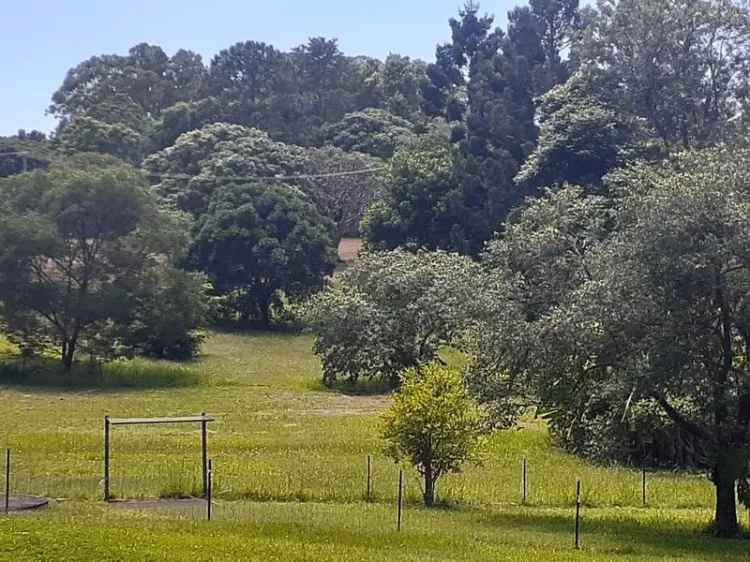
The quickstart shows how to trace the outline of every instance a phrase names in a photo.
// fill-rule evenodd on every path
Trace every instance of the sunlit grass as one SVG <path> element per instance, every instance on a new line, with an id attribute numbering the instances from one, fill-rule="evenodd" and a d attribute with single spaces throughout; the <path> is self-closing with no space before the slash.
<path id="1" fill-rule="evenodd" d="M 747 560 L 747 544 L 743 541 L 722 541 L 702 534 L 702 526 L 710 514 L 704 510 L 588 509 L 584 511 L 581 552 L 573 548 L 572 509 L 510 507 L 480 510 L 468 508 L 429 511 L 411 506 L 405 510 L 402 532 L 396 532 L 394 505 L 355 503 L 319 504 L 220 502 L 214 506 L 214 521 L 206 523 L 204 508 L 132 511 L 119 507 L 77 502 L 58 505 L 47 512 L 0 520 L 0 557 L 21 562 L 41 560 L 69 561 L 226 560 L 324 561 L 329 560 L 412 561 L 458 560 L 463 561 L 574 561 L 649 561 L 653 560 L 728 561 Z"/>
<path id="2" fill-rule="evenodd" d="M 43 513 L 0 523 L 0 553 L 7 552 L 2 541 L 15 541 L 14 560 L 64 560 L 69 549 L 69 560 L 192 560 L 188 536 L 217 553 L 216 559 L 324 560 L 328 559 L 397 560 L 457 559 L 462 560 L 586 560 L 716 559 L 715 552 L 727 547 L 727 560 L 744 559 L 732 543 L 715 542 L 700 532 L 709 522 L 714 491 L 706 477 L 663 473 L 648 474 L 647 507 L 642 507 L 640 471 L 623 468 L 594 466 L 555 448 L 542 423 L 529 422 L 524 429 L 502 432 L 493 437 L 484 463 L 438 482 L 438 495 L 450 508 L 429 513 L 419 508 L 421 492 L 417 475 L 407 471 L 408 533 L 397 535 L 391 531 L 399 468 L 382 454 L 378 416 L 391 401 L 379 386 L 327 389 L 320 384 L 320 365 L 311 352 L 311 337 L 280 334 L 211 334 L 202 358 L 186 366 L 157 362 L 125 362 L 105 367 L 110 383 L 67 388 L 29 383 L 0 385 L 0 447 L 13 449 L 13 490 L 68 500 Z M 115 512 L 102 506 L 103 416 L 142 417 L 196 414 L 206 411 L 217 419 L 209 425 L 209 454 L 214 462 L 217 517 L 234 520 L 205 527 L 192 522 L 199 514 Z M 179 497 L 201 493 L 199 426 L 118 426 L 112 433 L 112 492 L 119 498 Z M 570 550 L 570 520 L 577 478 L 582 480 L 587 533 L 586 550 L 579 555 Z M 374 504 L 364 503 L 367 454 L 373 457 Z M 521 506 L 521 468 L 524 455 L 529 465 L 528 506 Z M 173 371 L 190 384 L 170 384 L 155 373 Z M 131 557 L 125 555 L 127 541 L 142 535 L 146 537 Z M 32 557 L 41 544 L 51 549 L 46 559 Z M 462 360 L 457 354 L 446 355 L 451 363 Z"/>

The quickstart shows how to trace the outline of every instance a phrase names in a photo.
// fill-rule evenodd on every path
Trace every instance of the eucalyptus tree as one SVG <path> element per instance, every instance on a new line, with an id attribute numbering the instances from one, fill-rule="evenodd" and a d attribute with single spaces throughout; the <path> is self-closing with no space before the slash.
<path id="1" fill-rule="evenodd" d="M 487 291 L 486 310 L 516 314 L 488 315 L 483 350 L 488 353 L 475 368 L 477 385 L 502 404 L 513 389 L 529 390 L 524 396 L 554 411 L 553 422 L 562 431 L 573 432 L 605 410 L 619 411 L 624 421 L 635 403 L 650 403 L 697 443 L 716 490 L 715 533 L 726 537 L 738 533 L 735 493 L 736 481 L 746 479 L 750 450 L 750 376 L 747 359 L 750 348 L 750 238 L 746 226 L 750 213 L 750 151 L 719 148 L 685 153 L 668 163 L 636 165 L 611 175 L 610 191 L 618 196 L 607 202 L 568 188 L 532 205 L 491 249 L 488 258 L 497 291 Z"/>
<path id="2" fill-rule="evenodd" d="M 79 350 L 102 359 L 144 348 L 142 340 L 131 336 L 127 342 L 119 341 L 120 328 L 138 321 L 151 340 L 150 353 L 166 353 L 170 343 L 160 346 L 156 341 L 164 332 L 152 323 L 142 305 L 156 292 L 171 284 L 173 297 L 191 295 L 185 300 L 200 301 L 198 283 L 173 270 L 172 265 L 185 249 L 184 227 L 175 217 L 162 211 L 150 193 L 140 172 L 114 159 L 101 156 L 81 155 L 50 166 L 50 170 L 16 175 L 1 181 L 3 220 L 0 225 L 0 322 L 3 331 L 27 353 L 53 352 L 59 354 L 65 370 L 70 371 Z M 171 317 L 166 311 L 160 320 L 162 326 L 171 330 L 176 326 L 183 344 L 196 344 L 189 334 L 200 321 L 200 313 L 166 327 Z"/>
<path id="3" fill-rule="evenodd" d="M 582 65 L 602 68 L 615 79 L 613 93 L 619 96 L 624 107 L 630 112 L 646 120 L 664 142 L 683 149 L 732 139 L 737 119 L 746 104 L 748 67 L 750 60 L 750 14 L 747 8 L 732 0 L 599 0 L 591 23 L 574 49 Z"/>

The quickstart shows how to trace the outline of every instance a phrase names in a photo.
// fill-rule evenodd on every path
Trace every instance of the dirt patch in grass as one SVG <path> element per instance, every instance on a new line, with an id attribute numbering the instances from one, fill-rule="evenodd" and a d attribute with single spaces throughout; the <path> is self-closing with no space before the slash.
<path id="1" fill-rule="evenodd" d="M 338 250 L 339 257 L 344 263 L 349 264 L 356 258 L 363 246 L 362 240 L 358 238 L 345 238 L 341 240 Z"/>
<path id="2" fill-rule="evenodd" d="M 356 416 L 355 415 L 367 416 L 380 413 L 389 407 L 391 403 L 391 397 L 387 395 L 375 396 L 354 396 L 325 393 L 315 393 L 317 394 L 303 396 L 288 394 L 279 403 L 280 408 L 269 411 L 260 411 L 256 414 L 261 417 L 278 417 L 280 413 L 317 417 Z"/>

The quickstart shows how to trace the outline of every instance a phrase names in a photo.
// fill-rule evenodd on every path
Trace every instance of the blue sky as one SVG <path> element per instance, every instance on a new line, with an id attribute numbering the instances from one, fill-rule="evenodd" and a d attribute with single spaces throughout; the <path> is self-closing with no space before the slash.
<path id="1" fill-rule="evenodd" d="M 285 51 L 316 35 L 338 38 L 342 50 L 349 55 L 363 54 L 382 58 L 392 52 L 432 61 L 435 45 L 449 38 L 448 18 L 456 14 L 463 0 L 211 0 L 23 0 L 3 0 L 0 14 L 0 89 L 0 135 L 14 134 L 19 128 L 50 130 L 56 122 L 45 114 L 51 95 L 62 81 L 68 69 L 96 54 L 125 53 L 131 46 L 141 42 L 161 45 L 169 55 L 182 47 L 200 53 L 206 63 L 218 51 L 236 42 L 253 39 L 267 42 Z M 496 23 L 504 27 L 507 10 L 525 0 L 484 0 L 481 8 L 496 15 Z"/>

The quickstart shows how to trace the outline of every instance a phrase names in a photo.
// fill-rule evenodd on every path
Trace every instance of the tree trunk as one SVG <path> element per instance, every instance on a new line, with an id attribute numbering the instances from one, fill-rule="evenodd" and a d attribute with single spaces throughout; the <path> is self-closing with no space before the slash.
<path id="1" fill-rule="evenodd" d="M 63 346 L 63 350 L 62 359 L 65 373 L 69 373 L 72 369 L 75 350 L 75 344 L 69 343 Z"/>
<path id="2" fill-rule="evenodd" d="M 714 469 L 714 482 L 716 489 L 716 505 L 714 529 L 716 535 L 722 537 L 732 537 L 737 536 L 739 529 L 737 516 L 736 495 L 735 487 L 736 483 L 736 476 L 729 460 L 725 458 L 721 458 L 717 463 Z"/>
<path id="3" fill-rule="evenodd" d="M 425 485 L 424 490 L 424 502 L 426 507 L 430 507 L 434 506 L 435 500 L 435 481 L 432 466 L 428 464 L 425 468 L 424 477 L 424 481 Z"/>

